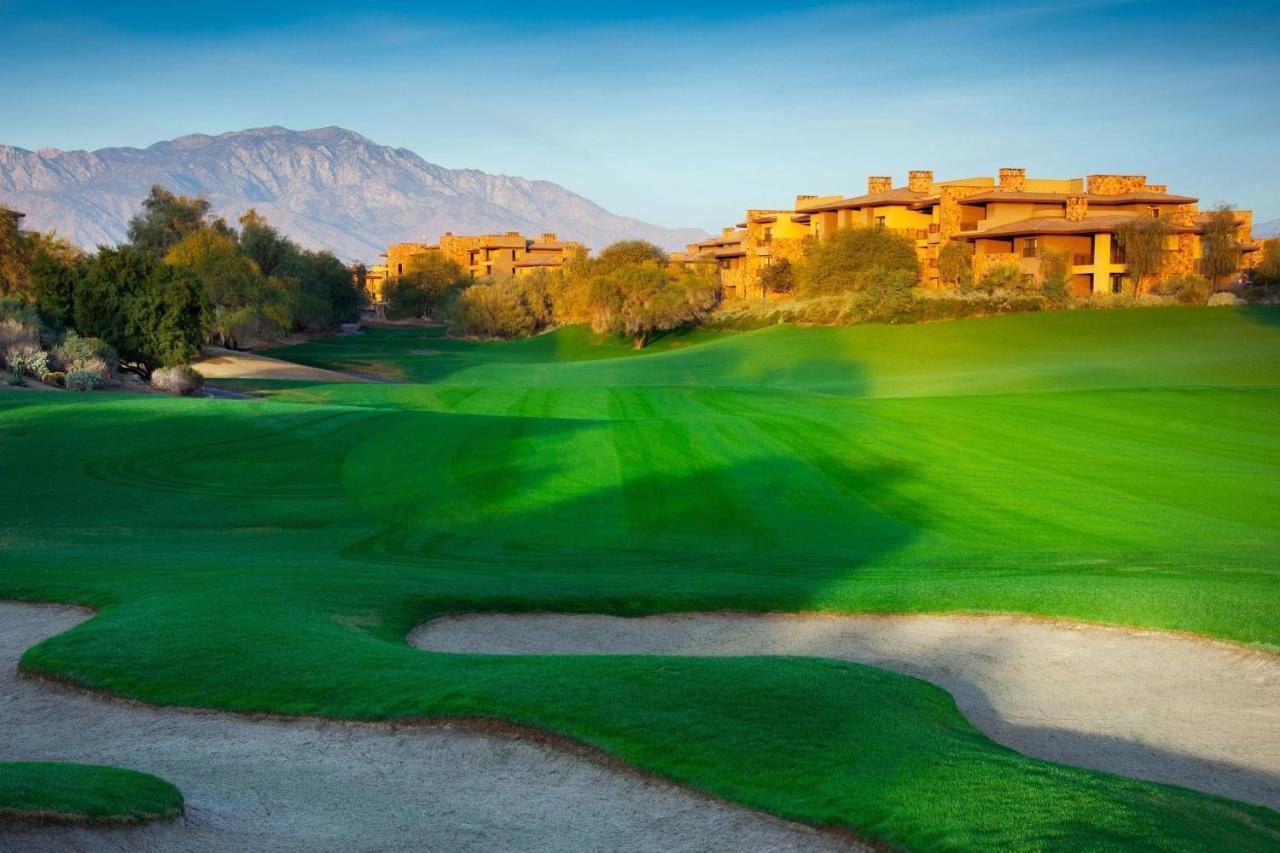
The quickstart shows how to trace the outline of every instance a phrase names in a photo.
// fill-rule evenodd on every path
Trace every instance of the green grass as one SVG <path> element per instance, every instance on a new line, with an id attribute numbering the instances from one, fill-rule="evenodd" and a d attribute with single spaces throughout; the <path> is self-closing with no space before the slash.
<path id="1" fill-rule="evenodd" d="M 179 816 L 183 811 L 183 796 L 173 785 L 152 775 L 113 767 L 51 762 L 0 762 L 0 821 L 18 819 L 82 823 L 136 823 Z"/>
<path id="2" fill-rule="evenodd" d="M 28 651 L 23 665 L 152 703 L 358 718 L 475 715 L 506 719 L 569 735 L 667 777 L 776 814 L 913 847 L 1275 849 L 1280 815 L 1204 795 L 1031 760 L 994 744 L 966 723 L 945 693 L 923 682 L 851 664 L 799 659 L 501 658 L 428 654 L 407 648 L 403 636 L 416 621 L 447 612 L 553 610 L 632 614 L 701 609 L 1021 612 L 1200 633 L 1272 649 L 1280 647 L 1280 326 L 1280 311 L 1168 309 L 1023 315 L 925 326 L 797 329 L 671 337 L 644 354 L 574 329 L 504 344 L 444 340 L 433 330 L 387 330 L 282 349 L 276 354 L 305 363 L 398 375 L 406 384 L 238 383 L 268 397 L 258 402 L 96 395 L 0 395 L 0 478 L 16 487 L 0 495 L 0 596 L 82 602 L 103 608 L 99 617 Z"/>

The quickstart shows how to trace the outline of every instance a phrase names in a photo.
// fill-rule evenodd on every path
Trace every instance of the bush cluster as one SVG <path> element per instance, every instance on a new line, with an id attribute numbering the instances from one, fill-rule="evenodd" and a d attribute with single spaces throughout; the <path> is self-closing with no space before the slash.
<path id="1" fill-rule="evenodd" d="M 104 383 L 101 374 L 85 370 L 75 370 L 65 374 L 63 383 L 65 388 L 70 391 L 88 391 L 97 389 Z"/>
<path id="2" fill-rule="evenodd" d="M 166 392 L 182 395 L 188 395 L 200 388 L 204 381 L 203 375 L 189 365 L 179 365 L 157 369 L 153 371 L 150 382 L 153 387 Z"/>

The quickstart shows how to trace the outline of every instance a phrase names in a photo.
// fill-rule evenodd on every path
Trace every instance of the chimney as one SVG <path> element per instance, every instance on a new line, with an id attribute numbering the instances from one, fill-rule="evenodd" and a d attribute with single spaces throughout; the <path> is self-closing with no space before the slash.
<path id="1" fill-rule="evenodd" d="M 1025 168 L 1010 168 L 1006 167 L 999 169 L 999 189 L 1008 192 L 1023 192 L 1025 185 L 1025 178 L 1026 172 Z"/>
<path id="2" fill-rule="evenodd" d="M 736 236 L 737 232 L 736 227 L 729 226 L 731 227 L 724 227 L 722 230 L 722 237 L 729 237 Z"/>
<path id="3" fill-rule="evenodd" d="M 892 181 L 891 177 L 883 176 L 869 176 L 867 180 L 868 194 L 874 194 L 891 191 L 892 187 Z"/>
<path id="4" fill-rule="evenodd" d="M 504 233 L 504 236 L 511 237 L 516 237 L 520 236 L 520 231 L 508 231 Z"/>
<path id="5" fill-rule="evenodd" d="M 1087 216 L 1087 208 L 1088 206 L 1087 197 L 1083 195 L 1072 195 L 1067 198 L 1066 205 L 1066 212 L 1065 217 L 1068 221 L 1077 222 L 1083 221 Z"/>
<path id="6" fill-rule="evenodd" d="M 553 243 L 557 242 L 557 233 L 543 233 L 540 238 L 540 242 L 545 243 Z"/>
<path id="7" fill-rule="evenodd" d="M 1167 185 L 1160 185 L 1148 184 L 1145 188 L 1147 191 L 1160 194 L 1167 194 Z"/>
<path id="8" fill-rule="evenodd" d="M 908 173 L 908 189 L 914 192 L 926 193 L 930 192 L 933 182 L 933 171 L 929 170 L 913 170 Z"/>
<path id="9" fill-rule="evenodd" d="M 798 209 L 807 203 L 817 198 L 817 195 L 797 195 L 795 198 L 795 209 Z"/>

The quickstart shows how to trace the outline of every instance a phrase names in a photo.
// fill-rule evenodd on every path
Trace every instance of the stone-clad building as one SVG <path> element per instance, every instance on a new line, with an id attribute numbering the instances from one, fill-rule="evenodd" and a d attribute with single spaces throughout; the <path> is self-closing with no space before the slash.
<path id="1" fill-rule="evenodd" d="M 965 241 L 973 245 L 975 278 L 998 264 L 1011 263 L 1037 278 L 1043 251 L 1065 252 L 1069 259 L 1069 286 L 1076 295 L 1122 292 L 1128 271 L 1114 234 L 1123 225 L 1145 217 L 1161 217 L 1171 225 L 1162 277 L 1200 271 L 1203 255 L 1202 238 L 1207 215 L 1199 211 L 1196 198 L 1169 193 L 1165 185 L 1148 184 L 1145 176 L 1093 174 L 1083 178 L 1054 179 L 1028 177 L 1022 168 L 1000 168 L 998 176 L 936 181 L 931 170 L 910 171 L 905 186 L 894 187 L 889 176 L 869 176 L 866 193 L 855 197 L 798 195 L 792 211 L 748 211 L 748 221 L 714 239 L 690 245 L 680 259 L 687 262 L 712 257 L 717 263 L 724 296 L 761 297 L 759 278 L 771 257 L 752 236 L 752 221 L 784 223 L 787 257 L 798 257 L 805 241 L 826 239 L 840 227 L 884 227 L 908 237 L 917 248 L 923 286 L 939 287 L 938 253 L 949 240 Z M 1252 239 L 1250 211 L 1234 211 L 1242 255 L 1241 272 L 1258 261 L 1260 243 Z M 772 257 L 781 255 L 781 244 L 774 242 Z"/>
<path id="2" fill-rule="evenodd" d="M 385 278 L 391 280 L 408 273 L 413 257 L 436 251 L 456 264 L 473 278 L 527 275 L 538 269 L 558 268 L 584 248 L 580 242 L 559 240 L 555 233 L 543 233 L 537 239 L 526 237 L 518 232 L 482 235 L 457 235 L 447 231 L 435 244 L 419 243 L 400 243 L 389 246 L 385 254 Z"/>

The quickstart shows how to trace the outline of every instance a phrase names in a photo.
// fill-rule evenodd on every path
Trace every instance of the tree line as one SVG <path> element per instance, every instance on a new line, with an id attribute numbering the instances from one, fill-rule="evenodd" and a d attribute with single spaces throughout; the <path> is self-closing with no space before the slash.
<path id="1" fill-rule="evenodd" d="M 20 231 L 17 217 L 0 208 L 0 292 L 9 321 L 29 326 L 37 322 L 36 335 L 50 351 L 69 335 L 95 340 L 110 350 L 117 366 L 149 379 L 157 369 L 185 365 L 208 343 L 232 347 L 268 343 L 294 331 L 324 331 L 358 319 L 363 294 L 348 268 L 331 253 L 307 251 L 279 233 L 251 208 L 239 220 L 237 229 L 213 214 L 208 200 L 173 193 L 156 185 L 128 224 L 126 243 L 85 254 L 51 234 Z"/>

